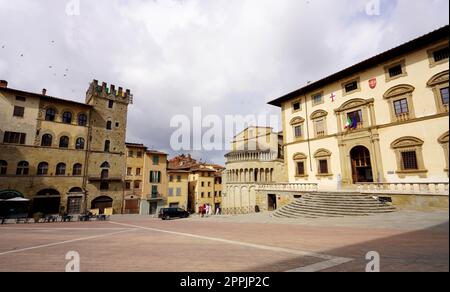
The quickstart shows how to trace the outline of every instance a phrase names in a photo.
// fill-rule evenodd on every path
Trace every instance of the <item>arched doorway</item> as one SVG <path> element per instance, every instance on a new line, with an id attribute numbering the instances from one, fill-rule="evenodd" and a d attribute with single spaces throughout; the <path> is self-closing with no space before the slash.
<path id="1" fill-rule="evenodd" d="M 374 182 L 371 161 L 370 152 L 366 147 L 362 146 L 357 146 L 352 149 L 350 153 L 351 158 L 352 172 L 353 184 L 360 183 Z"/>
<path id="2" fill-rule="evenodd" d="M 60 214 L 60 204 L 61 198 L 60 194 L 57 190 L 53 189 L 43 189 L 37 193 L 33 200 L 33 213 L 42 213 L 46 215 L 51 214 Z"/>
<path id="3" fill-rule="evenodd" d="M 112 207 L 113 203 L 113 199 L 107 196 L 102 196 L 95 199 L 91 202 L 91 209 L 99 209 L 99 214 L 104 214 L 105 209 L 110 208 Z"/>

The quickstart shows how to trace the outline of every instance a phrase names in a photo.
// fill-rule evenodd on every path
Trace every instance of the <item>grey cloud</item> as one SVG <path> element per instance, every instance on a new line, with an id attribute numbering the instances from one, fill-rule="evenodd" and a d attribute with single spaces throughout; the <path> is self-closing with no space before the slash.
<path id="1" fill-rule="evenodd" d="M 227 0 L 143 1 L 80 0 L 80 16 L 67 16 L 64 6 L 71 1 L 51 0 L 36 1 L 28 0 L 0 0 L 0 79 L 7 79 L 12 87 L 38 92 L 44 86 L 51 95 L 82 101 L 89 82 L 94 78 L 131 89 L 135 97 L 135 104 L 129 108 L 128 141 L 141 142 L 172 153 L 169 140 L 172 133 L 169 124 L 171 117 L 177 114 L 191 115 L 193 106 L 202 106 L 204 114 L 279 114 L 279 110 L 265 104 L 270 100 L 373 55 L 410 39 L 447 24 L 449 20 L 448 0 L 413 0 L 381 1 L 381 16 L 365 16 L 366 0 L 312 0 L 308 1 L 290 0 L 251 0 L 231 1 Z M 223 152 L 193 152 L 194 156 L 219 163 L 223 161 Z"/>

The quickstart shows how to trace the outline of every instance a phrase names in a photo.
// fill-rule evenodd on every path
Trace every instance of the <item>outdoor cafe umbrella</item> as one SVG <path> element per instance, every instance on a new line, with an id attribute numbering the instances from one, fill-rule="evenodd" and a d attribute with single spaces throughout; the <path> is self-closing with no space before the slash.
<path id="1" fill-rule="evenodd" d="M 17 197 L 15 198 L 14 198 L 6 200 L 6 201 L 11 202 L 27 202 L 31 200 L 23 198 Z"/>

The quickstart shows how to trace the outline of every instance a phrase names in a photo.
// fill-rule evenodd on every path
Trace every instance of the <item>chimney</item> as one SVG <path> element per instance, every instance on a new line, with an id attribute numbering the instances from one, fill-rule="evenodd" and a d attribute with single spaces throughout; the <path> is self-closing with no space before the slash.
<path id="1" fill-rule="evenodd" d="M 5 80 L 0 80 L 0 88 L 7 88 L 8 86 L 8 82 Z"/>
<path id="2" fill-rule="evenodd" d="M 44 95 L 45 96 L 47 92 L 47 91 L 44 87 L 42 90 L 42 95 Z"/>

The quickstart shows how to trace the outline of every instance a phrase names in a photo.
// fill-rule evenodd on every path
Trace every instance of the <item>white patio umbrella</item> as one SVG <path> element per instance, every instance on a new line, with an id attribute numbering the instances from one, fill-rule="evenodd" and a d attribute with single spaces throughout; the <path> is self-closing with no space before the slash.
<path id="1" fill-rule="evenodd" d="M 15 198 L 14 198 L 6 200 L 6 201 L 11 202 L 22 202 L 31 201 L 28 199 L 17 197 Z"/>

